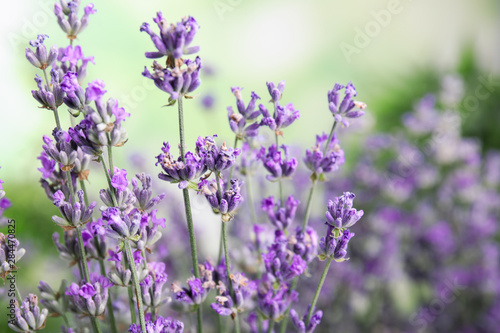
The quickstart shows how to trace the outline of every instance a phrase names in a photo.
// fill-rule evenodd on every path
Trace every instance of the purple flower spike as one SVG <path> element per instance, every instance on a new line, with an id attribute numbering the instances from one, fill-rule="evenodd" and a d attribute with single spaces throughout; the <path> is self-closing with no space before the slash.
<path id="1" fill-rule="evenodd" d="M 208 136 L 204 138 L 199 137 L 196 143 L 196 153 L 203 159 L 206 166 L 208 170 L 215 172 L 220 172 L 229 168 L 234 164 L 238 155 L 240 155 L 241 151 L 240 149 L 228 148 L 224 143 L 219 147 L 217 147 L 214 137 Z"/>
<path id="2" fill-rule="evenodd" d="M 105 277 L 92 274 L 90 283 L 85 283 L 80 285 L 73 283 L 68 287 L 65 293 L 68 297 L 70 310 L 76 313 L 96 317 L 103 314 L 105 309 L 108 298 L 108 290 L 113 284 Z"/>
<path id="3" fill-rule="evenodd" d="M 294 199 L 293 195 L 290 195 L 287 200 L 283 206 L 279 203 L 275 203 L 274 198 L 272 196 L 262 201 L 261 207 L 267 214 L 272 224 L 279 230 L 285 230 L 292 222 L 294 218 L 299 202 L 298 200 Z"/>
<path id="4" fill-rule="evenodd" d="M 49 37 L 46 35 L 38 35 L 37 39 L 30 41 L 30 46 L 35 47 L 35 51 L 29 48 L 26 48 L 25 53 L 27 60 L 34 66 L 41 69 L 45 69 L 49 66 L 57 59 L 58 51 L 57 46 L 53 46 L 48 52 L 44 44 L 44 40 Z"/>
<path id="5" fill-rule="evenodd" d="M 304 158 L 304 162 L 309 170 L 310 170 L 315 174 L 319 176 L 322 174 L 332 172 L 338 170 L 339 166 L 345 163 L 344 152 L 340 146 L 335 133 L 330 141 L 327 145 L 328 137 L 324 132 L 322 135 L 316 135 L 316 145 L 310 150 L 306 150 L 306 155 Z"/>
<path id="6" fill-rule="evenodd" d="M 91 202 L 88 208 L 84 202 L 84 195 L 82 190 L 80 190 L 76 193 L 78 201 L 76 199 L 74 205 L 71 204 L 71 200 L 65 198 L 63 192 L 59 190 L 54 195 L 54 200 L 53 202 L 56 207 L 58 207 L 62 217 L 55 215 L 52 218 L 53 222 L 60 226 L 66 230 L 75 228 L 76 226 L 83 225 L 90 221 L 96 202 Z"/>
<path id="7" fill-rule="evenodd" d="M 86 98 L 85 93 L 83 89 L 80 85 L 78 79 L 78 74 L 74 72 L 67 72 L 64 76 L 61 85 L 62 90 L 67 94 L 62 101 L 70 108 L 76 110 L 83 110 L 86 103 Z"/>
<path id="8" fill-rule="evenodd" d="M 118 167 L 114 167 L 114 174 L 111 179 L 111 185 L 116 189 L 120 191 L 124 191 L 128 188 L 127 172 L 125 169 L 121 169 L 121 171 Z"/>
<path id="9" fill-rule="evenodd" d="M 276 135 L 283 135 L 282 129 L 287 127 L 300 117 L 300 112 L 294 108 L 293 104 L 291 102 L 285 106 L 277 105 L 276 107 L 276 111 L 272 117 L 269 111 L 262 105 L 259 106 L 263 117 L 261 121 L 261 126 L 268 126 L 271 130 L 275 131 Z"/>
<path id="10" fill-rule="evenodd" d="M 328 209 L 325 215 L 327 224 L 334 228 L 342 229 L 342 230 L 350 227 L 354 225 L 364 214 L 363 210 L 357 211 L 356 209 L 352 208 L 353 204 L 354 194 L 349 192 L 345 192 L 342 196 L 336 198 L 332 201 L 331 199 L 328 203 Z"/>
<path id="11" fill-rule="evenodd" d="M 186 188 L 189 184 L 189 182 L 198 178 L 207 171 L 207 168 L 202 157 L 195 153 L 187 152 L 185 155 L 185 161 L 183 162 L 180 155 L 176 161 L 170 151 L 170 143 L 164 143 L 161 154 L 156 157 L 157 159 L 156 165 L 160 164 L 163 170 L 164 171 L 157 176 L 161 179 L 173 183 L 177 183 L 181 189 Z"/>
<path id="12" fill-rule="evenodd" d="M 104 90 L 105 87 L 105 83 L 101 80 L 94 80 L 88 84 L 88 86 L 86 89 L 85 95 L 88 102 L 101 100 L 102 96 L 108 91 Z"/>
<path id="13" fill-rule="evenodd" d="M 74 1 L 60 0 L 58 4 L 57 2 L 54 7 L 54 14 L 56 15 L 58 23 L 60 27 L 67 35 L 68 39 L 72 40 L 76 39 L 78 35 L 84 31 L 88 25 L 89 15 L 96 13 L 96 11 L 93 4 L 91 3 L 85 6 L 83 15 L 80 20 L 77 15 L 79 11 L 80 1 Z"/>
<path id="14" fill-rule="evenodd" d="M 86 77 L 87 73 L 87 67 L 88 63 L 95 64 L 94 57 L 85 57 L 82 51 L 81 46 L 78 45 L 74 47 L 71 45 L 69 45 L 65 48 L 59 48 L 57 59 L 58 61 L 55 65 L 59 71 L 59 75 L 62 77 L 69 72 L 73 72 L 77 74 L 78 79 L 82 84 L 82 80 Z"/>
<path id="15" fill-rule="evenodd" d="M 59 74 L 55 69 L 51 69 L 51 90 L 47 83 L 43 84 L 43 80 L 37 75 L 35 77 L 35 81 L 38 87 L 38 90 L 32 90 L 31 92 L 34 99 L 40 103 L 42 108 L 53 110 L 60 106 L 63 102 L 64 92 L 60 86 L 59 81 Z"/>
<path id="16" fill-rule="evenodd" d="M 211 289 L 215 289 L 215 283 L 212 278 L 213 272 L 213 267 L 210 265 L 200 265 L 200 278 L 191 277 L 187 281 L 187 287 L 181 287 L 175 283 L 172 284 L 171 289 L 176 301 L 178 301 L 179 305 L 187 309 L 191 309 L 195 306 L 201 304 L 206 298 Z"/>
<path id="17" fill-rule="evenodd" d="M 327 231 L 327 236 L 320 239 L 319 246 L 323 253 L 320 255 L 320 259 L 324 259 L 328 257 L 340 262 L 348 260 L 350 258 L 345 258 L 349 241 L 355 234 L 348 230 L 344 230 L 340 236 L 336 237 L 336 234 L 334 230 L 331 226 L 328 226 Z"/>
<path id="18" fill-rule="evenodd" d="M 298 333 L 313 333 L 316 327 L 321 321 L 323 314 L 321 310 L 316 311 L 312 316 L 308 325 L 306 327 L 307 317 L 310 310 L 310 305 L 309 305 L 303 317 L 300 319 L 297 313 L 294 309 L 290 309 L 290 315 L 292 322 L 297 329 Z"/>
<path id="19" fill-rule="evenodd" d="M 279 81 L 277 88 L 276 85 L 272 82 L 267 82 L 267 87 L 273 103 L 277 103 L 281 99 L 285 86 L 285 81 Z"/>
<path id="20" fill-rule="evenodd" d="M 45 325 L 46 320 L 48 313 L 47 309 L 40 310 L 38 303 L 38 296 L 34 294 L 28 294 L 28 296 L 22 301 L 21 305 L 15 304 L 14 311 L 15 318 L 8 321 L 8 326 L 13 330 L 17 332 L 31 332 L 43 329 Z"/>
<path id="21" fill-rule="evenodd" d="M 356 90 L 353 84 L 350 82 L 344 87 L 344 86 L 337 83 L 334 86 L 332 90 L 328 91 L 328 98 L 329 108 L 333 115 L 336 121 L 343 124 L 344 126 L 348 127 L 349 123 L 346 118 L 356 118 L 361 117 L 364 113 L 362 110 L 366 108 L 366 104 L 353 100 L 353 96 L 354 97 L 358 96 Z M 340 96 L 341 92 L 344 88 L 344 98 L 340 102 Z"/>
<path id="22" fill-rule="evenodd" d="M 146 67 L 142 74 L 147 78 L 152 79 L 157 87 L 161 90 L 169 94 L 172 101 L 174 101 L 183 96 L 188 97 L 187 94 L 191 93 L 197 89 L 201 84 L 201 80 L 199 76 L 199 72 L 202 67 L 201 58 L 197 57 L 194 61 L 190 60 L 186 60 L 184 64 L 178 67 L 170 68 L 163 68 L 160 64 L 155 61 L 152 66 L 153 72 L 151 73 Z"/>
<path id="23" fill-rule="evenodd" d="M 183 333 L 184 328 L 184 324 L 180 321 L 169 318 L 164 318 L 161 316 L 156 316 L 156 319 L 153 321 L 150 313 L 147 313 L 145 317 L 146 323 L 146 329 L 147 333 Z M 133 324 L 128 328 L 128 333 L 143 333 L 140 324 Z"/>
<path id="24" fill-rule="evenodd" d="M 222 197 L 220 197 L 216 181 L 209 182 L 205 180 L 199 183 L 198 187 L 205 195 L 215 214 L 221 214 L 223 222 L 228 222 L 232 220 L 239 206 L 243 202 L 243 198 L 240 193 L 243 182 L 236 179 L 232 179 L 230 188 L 222 193 Z M 222 189 L 226 188 L 224 182 L 220 181 L 219 187 Z"/>
<path id="25" fill-rule="evenodd" d="M 281 146 L 282 152 L 277 149 L 275 144 L 273 144 L 266 153 L 266 150 L 263 146 L 256 157 L 262 161 L 264 166 L 271 174 L 265 177 L 270 181 L 276 181 L 283 178 L 290 177 L 297 167 L 298 164 L 296 158 L 289 158 L 289 150 L 288 146 L 283 145 Z"/>
<path id="26" fill-rule="evenodd" d="M 184 55 L 194 54 L 199 51 L 199 46 L 190 46 L 199 28 L 199 26 L 194 18 L 190 16 L 175 24 L 168 24 L 161 12 L 158 12 L 156 17 L 152 20 L 157 24 L 160 31 L 160 35 L 158 35 L 153 31 L 148 23 L 142 23 L 140 30 L 142 32 L 146 32 L 150 37 L 157 50 L 152 52 L 146 52 L 146 57 L 154 59 L 163 57 L 164 56 L 175 59 L 179 59 Z"/>

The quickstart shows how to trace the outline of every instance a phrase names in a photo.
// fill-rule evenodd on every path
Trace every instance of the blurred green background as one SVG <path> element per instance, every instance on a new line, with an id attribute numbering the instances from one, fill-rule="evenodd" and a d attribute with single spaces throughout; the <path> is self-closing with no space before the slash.
<path id="1" fill-rule="evenodd" d="M 212 69 L 214 74 L 204 76 L 202 85 L 197 91 L 200 98 L 209 93 L 216 98 L 213 110 L 204 110 L 199 98 L 185 103 L 188 145 L 192 146 L 197 136 L 217 134 L 232 143 L 232 136 L 227 125 L 226 107 L 235 103 L 230 86 L 244 87 L 245 97 L 253 90 L 267 101 L 266 81 L 286 80 L 285 101 L 291 101 L 301 112 L 301 119 L 285 133 L 285 141 L 299 143 L 305 147 L 313 145 L 314 134 L 327 129 L 322 125 L 331 119 L 327 106 L 326 94 L 335 82 L 346 83 L 351 80 L 358 89 L 358 99 L 369 104 L 366 120 L 356 129 L 359 135 L 378 129 L 389 131 L 399 124 L 399 115 L 410 109 L 415 100 L 428 92 L 435 91 L 443 74 L 459 71 L 467 82 L 466 94 L 473 94 L 480 78 L 499 73 L 500 46 L 498 40 L 500 3 L 494 0 L 392 1 L 384 0 L 339 2 L 322 0 L 252 1 L 231 0 L 211 1 L 98 1 L 94 1 L 97 13 L 91 16 L 89 26 L 74 44 L 81 45 L 86 56 L 94 56 L 96 65 L 89 65 L 87 81 L 101 79 L 105 81 L 109 97 L 116 97 L 132 116 L 125 124 L 130 137 L 128 143 L 116 153 L 116 166 L 127 167 L 131 156 L 140 151 L 145 164 L 151 166 L 163 141 L 177 141 L 177 123 L 173 119 L 174 109 L 162 107 L 167 101 L 167 95 L 156 89 L 150 81 L 141 76 L 144 67 L 152 62 L 144 57 L 144 51 L 154 51 L 149 36 L 138 31 L 142 22 L 151 22 L 157 10 L 161 10 L 168 19 L 174 21 L 185 15 L 194 15 L 201 28 L 195 40 L 201 47 L 200 55 L 205 66 Z M 0 179 L 5 180 L 4 189 L 14 205 L 5 214 L 16 219 L 18 236 L 28 250 L 19 278 L 22 290 L 34 290 L 38 281 L 29 277 L 43 271 L 49 281 L 52 274 L 61 274 L 53 263 L 37 260 L 48 254 L 57 255 L 49 237 L 56 229 L 49 217 L 57 211 L 47 200 L 38 184 L 39 177 L 37 157 L 41 152 L 42 136 L 51 132 L 54 122 L 50 112 L 38 108 L 29 90 L 36 88 L 33 78 L 37 70 L 25 60 L 24 49 L 40 32 L 49 35 L 46 45 L 66 46 L 69 42 L 57 25 L 51 0 L 35 1 L 12 2 L 0 13 L 1 45 L 0 73 L 2 78 L 0 117 Z M 480 136 L 488 147 L 500 147 L 500 131 L 496 130 L 500 115 L 494 107 L 500 104 L 498 88 L 487 100 L 483 101 L 465 124 L 465 133 L 472 136 Z M 97 175 L 89 186 L 95 192 L 103 181 Z M 62 112 L 63 127 L 69 127 L 69 117 Z"/>

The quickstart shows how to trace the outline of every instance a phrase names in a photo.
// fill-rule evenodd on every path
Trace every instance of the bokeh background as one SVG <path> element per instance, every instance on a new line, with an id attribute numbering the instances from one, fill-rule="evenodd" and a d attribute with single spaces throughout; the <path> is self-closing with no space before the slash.
<path id="1" fill-rule="evenodd" d="M 194 143 L 196 137 L 217 134 L 230 143 L 234 139 L 227 125 L 226 107 L 235 103 L 230 86 L 244 87 L 244 94 L 254 90 L 266 101 L 266 81 L 286 81 L 286 99 L 302 112 L 299 121 L 285 133 L 285 141 L 306 148 L 314 145 L 314 134 L 327 130 L 332 115 L 328 112 L 326 94 L 335 82 L 354 82 L 358 91 L 358 99 L 368 104 L 366 117 L 354 126 L 350 134 L 345 130 L 347 166 L 355 165 L 364 144 L 363 138 L 375 132 L 395 133 L 402 128 L 401 115 L 411 109 L 418 99 L 431 92 L 438 92 L 444 75 L 457 73 L 464 81 L 464 95 L 471 94 L 485 77 L 499 83 L 500 42 L 498 38 L 500 6 L 496 0 L 391 1 L 387 0 L 337 2 L 292 0 L 282 1 L 107 1 L 95 0 L 96 14 L 91 16 L 89 26 L 75 43 L 83 47 L 85 55 L 95 57 L 96 65 L 89 65 L 87 80 L 104 79 L 109 96 L 116 97 L 132 116 L 126 123 L 130 141 L 115 156 L 118 166 L 145 165 L 150 171 L 162 141 L 177 141 L 177 128 L 173 108 L 163 107 L 167 102 L 166 95 L 154 88 L 151 82 L 141 76 L 144 66 L 150 66 L 143 53 L 153 48 L 147 35 L 138 31 L 142 22 L 149 21 L 159 9 L 172 21 L 186 15 L 194 15 L 201 27 L 196 39 L 206 70 L 196 99 L 186 103 L 187 143 Z M 57 229 L 49 220 L 55 210 L 47 201 L 38 183 L 40 174 L 37 170 L 43 135 L 49 133 L 54 121 L 50 112 L 38 108 L 29 91 L 36 87 L 33 79 L 36 69 L 25 60 L 24 49 L 39 33 L 49 34 L 47 45 L 67 46 L 68 41 L 60 30 L 53 14 L 53 0 L 10 2 L 0 14 L 0 74 L 3 79 L 0 91 L 0 179 L 5 180 L 4 189 L 14 205 L 5 214 L 17 220 L 17 234 L 28 251 L 18 279 L 24 293 L 35 289 L 40 275 L 49 280 L 60 273 L 61 263 L 39 259 L 57 255 L 52 245 L 51 234 Z M 471 116 L 462 123 L 464 135 L 480 139 L 482 152 L 500 148 L 499 113 L 500 85 L 496 83 L 487 99 L 481 99 Z M 207 95 L 214 97 L 214 106 L 208 109 L 200 101 Z M 89 187 L 96 192 L 103 180 L 97 176 Z M 62 120 L 67 128 L 70 119 L 63 112 Z M 462 102 L 457 108 L 463 112 L 468 106 Z M 3 315 L 0 322 L 4 328 Z"/>

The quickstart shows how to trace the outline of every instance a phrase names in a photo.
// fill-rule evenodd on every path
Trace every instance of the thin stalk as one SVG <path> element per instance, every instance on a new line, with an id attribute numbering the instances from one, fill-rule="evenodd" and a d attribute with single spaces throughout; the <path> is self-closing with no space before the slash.
<path id="1" fill-rule="evenodd" d="M 61 129 L 60 121 L 59 118 L 57 108 L 53 108 L 55 109 L 52 109 L 54 116 L 57 128 L 60 129 Z M 52 88 L 48 79 L 48 77 L 46 69 L 43 69 L 43 72 L 46 84 L 49 91 L 52 92 Z"/>
<path id="2" fill-rule="evenodd" d="M 183 195 L 186 217 L 188 229 L 192 261 L 193 268 L 193 272 L 196 278 L 199 278 L 198 256 L 197 254 L 196 241 L 193 222 L 190 202 L 189 193 L 186 187 L 183 191 Z M 182 95 L 177 101 L 178 107 L 178 111 L 179 131 L 180 143 L 181 159 L 185 164 L 185 140 L 184 127 L 183 106 Z M 202 310 L 201 306 L 198 306 L 197 311 L 197 332 L 200 333 L 202 332 Z"/>
<path id="3" fill-rule="evenodd" d="M 117 204 L 115 193 L 112 186 L 111 181 L 110 175 L 109 175 L 105 160 L 102 156 L 102 155 L 98 158 L 101 163 L 103 167 L 106 177 L 110 191 L 113 204 L 116 208 Z"/>
<path id="4" fill-rule="evenodd" d="M 267 333 L 271 333 L 272 332 L 274 327 L 274 322 L 275 324 L 274 320 L 270 319 L 269 318 L 268 327 Z"/>
<path id="5" fill-rule="evenodd" d="M 79 181 L 80 187 L 82 190 L 84 194 L 84 201 L 87 206 L 89 205 L 89 202 L 87 193 L 85 184 L 83 180 L 81 180 Z"/>
<path id="6" fill-rule="evenodd" d="M 332 138 L 334 133 L 334 131 L 337 125 L 337 122 L 335 121 L 330 132 L 328 140 L 326 143 L 325 147 L 323 151 L 323 155 L 325 155 L 327 151 Z"/>
<path id="7" fill-rule="evenodd" d="M 154 306 L 152 306 L 150 310 L 151 314 L 151 320 L 154 321 L 156 320 L 156 307 Z"/>
<path id="8" fill-rule="evenodd" d="M 234 164 L 233 164 L 230 169 L 229 174 L 228 181 L 227 181 L 225 186 L 225 190 L 227 190 L 231 179 L 232 177 L 233 172 L 234 168 Z M 236 149 L 238 144 L 239 139 L 236 135 L 233 148 Z"/>
<path id="9" fill-rule="evenodd" d="M 135 305 L 133 299 L 134 297 L 133 292 L 133 288 L 134 287 L 130 286 L 128 288 L 127 286 L 129 304 L 131 316 L 131 323 L 136 324 L 137 322 L 136 314 L 135 309 Z M 124 263 L 123 263 L 126 270 L 129 266 L 129 263 L 127 255 L 125 255 L 124 258 Z"/>
<path id="10" fill-rule="evenodd" d="M 310 213 L 312 204 L 312 200 L 314 192 L 317 182 L 317 180 L 313 180 L 311 186 L 309 193 L 308 199 L 307 203 L 303 221 L 302 226 L 302 230 L 304 231 L 308 223 Z"/>
<path id="11" fill-rule="evenodd" d="M 238 314 L 234 320 L 235 325 L 235 329 L 236 333 L 240 333 L 239 317 Z"/>
<path id="12" fill-rule="evenodd" d="M 145 333 L 146 329 L 144 311 L 142 300 L 142 296 L 141 289 L 139 284 L 139 280 L 132 253 L 128 240 L 125 240 L 124 242 L 127 258 L 128 258 L 129 266 L 132 272 L 132 278 L 135 289 L 140 324 L 142 332 Z"/>
<path id="13" fill-rule="evenodd" d="M 306 327 L 308 326 L 315 308 L 318 298 L 325 280 L 330 266 L 332 261 L 332 258 L 328 258 L 324 269 L 318 286 L 315 293 L 313 300 L 311 304 L 307 319 L 305 323 Z"/>
<path id="14" fill-rule="evenodd" d="M 14 282 L 15 293 L 18 300 L 19 305 L 21 305 L 23 300 L 18 287 L 15 281 L 15 279 L 12 279 Z"/>
<path id="15" fill-rule="evenodd" d="M 280 207 L 282 207 L 284 206 L 283 193 L 282 183 L 282 179 L 281 178 L 278 180 L 279 186 L 279 193 L 280 203 Z M 276 147 L 277 151 L 279 149 L 278 146 L 278 134 L 275 133 L 275 137 Z"/>
<path id="16" fill-rule="evenodd" d="M 113 177 L 114 173 L 114 168 L 112 151 L 112 147 L 109 143 L 107 147 L 108 155 L 108 159 L 110 172 L 111 178 Z M 108 142 L 110 142 L 110 136 L 108 132 L 107 134 Z"/>

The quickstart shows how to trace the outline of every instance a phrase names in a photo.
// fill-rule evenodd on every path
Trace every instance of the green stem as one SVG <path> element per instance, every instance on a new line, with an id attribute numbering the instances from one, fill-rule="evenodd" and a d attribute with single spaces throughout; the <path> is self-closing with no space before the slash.
<path id="1" fill-rule="evenodd" d="M 13 279 L 14 283 L 15 293 L 19 303 L 19 305 L 21 305 L 23 300 L 18 287 L 15 281 L 15 279 Z"/>
<path id="2" fill-rule="evenodd" d="M 84 194 L 84 201 L 87 207 L 89 204 L 89 202 L 87 193 L 85 184 L 83 180 L 81 180 L 79 181 L 80 187 L 82 190 Z"/>
<path id="3" fill-rule="evenodd" d="M 282 183 L 282 179 L 281 178 L 278 180 L 279 186 L 279 193 L 280 203 L 280 207 L 282 207 L 284 206 L 283 193 Z M 275 133 L 276 148 L 278 151 L 278 134 Z"/>
<path id="4" fill-rule="evenodd" d="M 57 128 L 60 129 L 61 129 L 60 121 L 59 118 L 57 108 L 53 108 L 55 109 L 52 109 L 54 116 Z M 46 69 L 43 69 L 44 79 L 45 77 L 45 82 L 49 91 L 52 92 L 53 89 L 52 88 L 48 79 L 48 77 Z"/>
<path id="5" fill-rule="evenodd" d="M 267 333 L 271 333 L 273 331 L 274 325 L 274 320 L 270 319 L 269 318 L 268 327 Z"/>
<path id="6" fill-rule="evenodd" d="M 328 271 L 332 261 L 332 258 L 328 258 L 324 269 L 318 286 L 315 293 L 313 300 L 311 304 L 307 319 L 305 323 L 306 327 L 308 326 L 313 313 L 323 285 L 327 275 Z"/>
<path id="7" fill-rule="evenodd" d="M 196 241 L 193 222 L 190 202 L 189 193 L 186 187 L 183 191 L 183 195 L 186 217 L 188 229 L 190 244 L 192 261 L 193 268 L 193 272 L 196 278 L 199 278 L 198 256 L 197 254 Z M 179 131 L 180 143 L 181 159 L 185 164 L 185 139 L 184 128 L 183 105 L 182 97 L 181 95 L 177 101 L 178 107 L 178 111 Z M 202 332 L 202 307 L 198 305 L 197 312 L 197 332 L 200 333 Z"/>
<path id="8" fill-rule="evenodd" d="M 226 182 L 225 189 L 226 190 L 228 189 L 230 181 L 231 180 L 234 168 L 235 165 L 233 164 L 230 169 L 229 174 L 228 181 Z M 236 149 L 238 144 L 239 139 L 236 135 L 233 148 Z"/>
<path id="9" fill-rule="evenodd" d="M 108 183 L 108 187 L 110 191 L 113 204 L 115 207 L 117 206 L 117 202 L 114 190 L 111 183 L 111 178 L 108 172 L 108 169 L 106 165 L 105 160 L 102 156 L 102 155 L 98 158 L 101 163 L 103 167 L 106 178 Z"/>
<path id="10" fill-rule="evenodd" d="M 331 129 L 328 140 L 327 141 L 325 147 L 323 151 L 323 155 L 325 155 L 327 151 L 332 138 L 334 133 L 334 131 L 337 125 L 337 122 L 335 121 Z"/>
<path id="11" fill-rule="evenodd" d="M 135 305 L 133 300 L 134 296 L 133 293 L 133 289 L 132 285 L 127 287 L 129 304 L 130 309 L 131 319 L 131 323 L 136 324 L 137 322 L 135 307 Z M 129 263 L 127 255 L 125 255 L 124 257 L 124 261 L 123 263 L 126 270 L 129 266 Z"/>
<path id="12" fill-rule="evenodd" d="M 107 147 L 108 154 L 108 158 L 110 174 L 111 178 L 113 177 L 114 173 L 113 157 L 112 152 L 112 147 L 109 143 Z M 107 134 L 108 142 L 110 142 L 110 136 L 108 132 Z"/>
<path id="13" fill-rule="evenodd" d="M 124 245 L 129 264 L 132 274 L 132 278 L 135 289 L 140 324 L 142 332 L 145 333 L 146 329 L 144 311 L 142 300 L 142 294 L 141 289 L 139 284 L 139 280 L 132 253 L 130 245 L 128 240 L 124 240 Z"/>
<path id="14" fill-rule="evenodd" d="M 311 209 L 312 204 L 312 200 L 314 192 L 317 182 L 317 180 L 313 180 L 311 186 L 309 194 L 303 221 L 302 226 L 302 230 L 305 231 L 306 226 L 307 226 Z"/>

